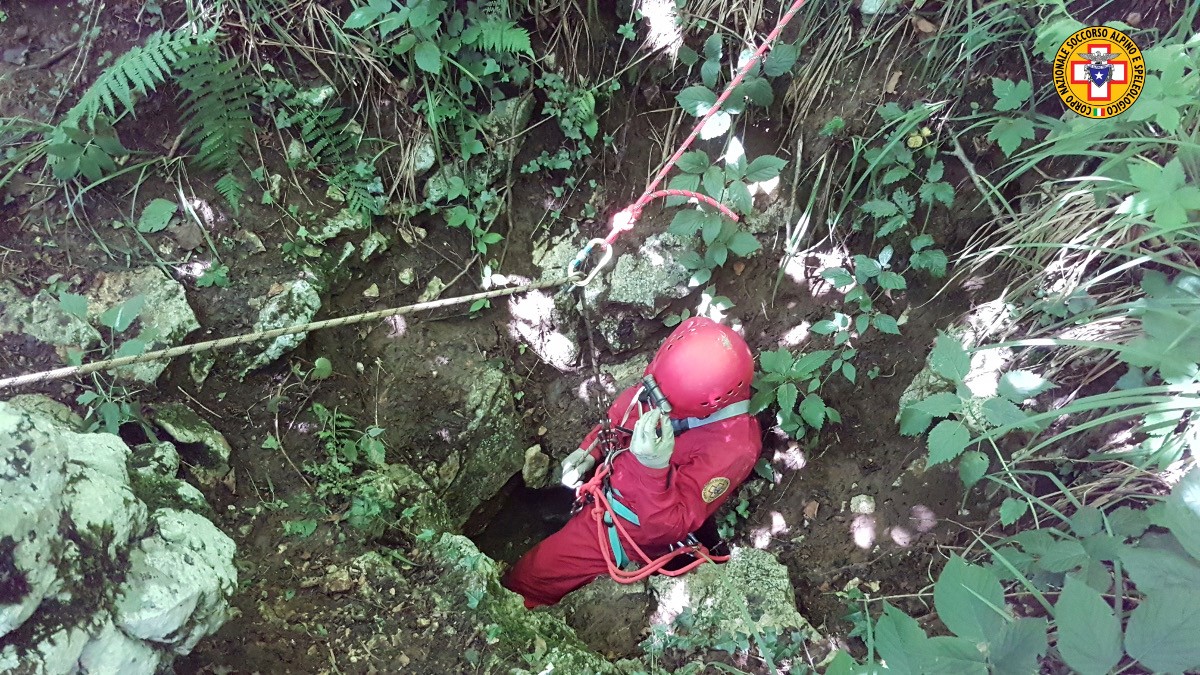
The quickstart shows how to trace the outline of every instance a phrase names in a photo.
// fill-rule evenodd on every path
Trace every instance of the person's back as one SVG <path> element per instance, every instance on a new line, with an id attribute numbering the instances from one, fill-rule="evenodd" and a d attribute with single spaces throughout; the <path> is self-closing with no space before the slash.
<path id="1" fill-rule="evenodd" d="M 649 557 L 661 556 L 696 532 L 750 474 L 762 448 L 759 422 L 747 413 L 754 361 L 744 340 L 729 328 L 698 316 L 681 323 L 663 344 L 646 370 L 645 384 L 623 391 L 609 409 L 608 426 L 614 429 L 610 471 L 605 478 L 605 497 L 614 507 L 599 526 L 587 507 L 559 531 L 528 552 L 505 577 L 505 585 L 524 596 L 528 607 L 557 603 L 563 596 L 609 571 L 607 557 L 620 566 L 629 561 L 626 550 L 633 543 Z M 597 425 L 564 463 L 564 485 L 582 477 L 600 461 L 603 443 L 598 442 L 604 425 Z"/>

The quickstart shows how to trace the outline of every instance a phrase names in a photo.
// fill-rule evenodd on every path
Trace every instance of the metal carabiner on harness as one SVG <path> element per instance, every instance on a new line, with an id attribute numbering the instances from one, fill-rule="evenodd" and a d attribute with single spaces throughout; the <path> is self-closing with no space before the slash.
<path id="1" fill-rule="evenodd" d="M 601 247 L 603 254 L 599 260 L 583 279 L 574 282 L 576 286 L 582 287 L 588 285 L 597 274 L 611 261 L 613 253 L 612 245 L 603 238 L 595 238 L 588 242 L 568 265 L 567 270 L 568 276 L 573 277 L 583 274 L 583 265 L 588 260 L 596 246 Z"/>

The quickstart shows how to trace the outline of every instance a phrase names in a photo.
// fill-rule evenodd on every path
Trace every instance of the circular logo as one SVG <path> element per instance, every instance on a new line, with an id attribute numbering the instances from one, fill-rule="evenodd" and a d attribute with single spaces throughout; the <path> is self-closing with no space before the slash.
<path id="1" fill-rule="evenodd" d="M 1091 26 L 1075 32 L 1060 47 L 1053 61 L 1053 78 L 1056 92 L 1068 108 L 1082 116 L 1098 119 L 1113 117 L 1129 109 L 1137 99 L 1145 83 L 1146 69 L 1140 49 L 1129 36 L 1119 30 L 1104 26 Z"/>
<path id="2" fill-rule="evenodd" d="M 711 503 L 725 493 L 729 488 L 731 483 L 729 479 L 724 477 L 715 477 L 706 483 L 702 490 L 702 497 L 705 503 Z"/>

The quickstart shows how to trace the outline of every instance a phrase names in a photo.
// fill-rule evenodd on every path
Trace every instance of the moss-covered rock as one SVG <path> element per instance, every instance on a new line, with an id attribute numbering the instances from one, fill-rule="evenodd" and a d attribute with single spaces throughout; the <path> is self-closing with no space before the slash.
<path id="1" fill-rule="evenodd" d="M 151 420 L 177 442 L 184 445 L 184 453 L 191 472 L 204 487 L 211 487 L 227 475 L 230 469 L 231 446 L 220 432 L 191 408 L 181 403 L 160 403 L 152 407 Z"/>
<path id="2" fill-rule="evenodd" d="M 819 634 L 797 610 L 794 591 L 786 568 L 769 552 L 751 548 L 735 548 L 729 561 L 721 565 L 707 564 L 686 575 L 678 577 L 655 576 L 649 582 L 660 602 L 652 623 L 660 627 L 657 636 L 686 633 L 687 642 L 700 646 L 708 646 L 735 641 L 740 636 L 753 636 L 772 631 L 777 636 L 787 635 L 794 631 L 811 640 L 819 639 Z"/>
<path id="3" fill-rule="evenodd" d="M 298 279 L 288 283 L 281 292 L 268 299 L 262 306 L 253 326 L 255 332 L 267 331 L 311 322 L 322 305 L 315 281 L 308 279 Z M 307 336 L 306 332 L 275 337 L 266 346 L 256 353 L 251 350 L 243 351 L 239 360 L 244 364 L 240 375 L 243 377 L 252 370 L 266 365 L 276 360 L 302 343 Z"/>
<path id="4" fill-rule="evenodd" d="M 144 298 L 143 310 L 137 315 L 140 328 L 136 334 L 123 334 L 124 338 L 136 338 L 144 343 L 146 351 L 160 350 L 181 344 L 188 334 L 200 327 L 193 311 L 187 301 L 185 290 L 181 284 L 155 266 L 131 270 L 104 274 L 101 283 L 89 295 L 88 317 L 95 324 L 105 312 L 136 297 Z M 117 370 L 118 375 L 143 383 L 153 382 L 165 369 L 170 361 L 159 360 L 126 366 Z"/>
<path id="5" fill-rule="evenodd" d="M 10 282 L 0 280 L 0 333 L 26 334 L 57 349 L 61 355 L 65 355 L 67 349 L 87 350 L 100 342 L 100 333 L 86 321 L 63 310 L 58 300 L 43 290 L 32 298 L 28 298 Z"/>
<path id="6" fill-rule="evenodd" d="M 515 673 L 580 673 L 597 674 L 618 672 L 612 664 L 588 649 L 562 620 L 547 612 L 527 610 L 520 596 L 504 588 L 500 582 L 501 574 L 496 562 L 481 553 L 467 537 L 446 533 L 433 546 L 434 559 L 444 572 L 438 595 L 444 611 L 468 613 L 480 626 L 480 630 L 502 644 L 506 649 L 491 652 L 516 652 L 528 664 L 528 668 L 507 671 Z M 499 664 L 492 663 L 484 671 L 496 671 Z"/>

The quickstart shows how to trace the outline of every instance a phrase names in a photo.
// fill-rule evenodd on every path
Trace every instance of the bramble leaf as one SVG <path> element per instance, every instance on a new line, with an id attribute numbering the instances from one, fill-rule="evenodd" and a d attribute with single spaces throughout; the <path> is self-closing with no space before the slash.
<path id="1" fill-rule="evenodd" d="M 971 436 L 965 425 L 960 422 L 952 420 L 943 420 L 930 431 L 928 438 L 928 448 L 929 452 L 928 465 L 932 466 L 952 460 L 960 455 L 966 448 L 970 442 Z"/>
<path id="2" fill-rule="evenodd" d="M 958 340 L 942 332 L 937 338 L 929 360 L 932 370 L 940 376 L 955 382 L 962 382 L 970 372 L 971 358 Z"/>
<path id="3" fill-rule="evenodd" d="M 1055 613 L 1058 635 L 1058 649 L 1067 665 L 1084 675 L 1103 675 L 1109 673 L 1122 657 L 1120 622 L 1109 605 L 1098 592 L 1073 576 L 1068 576 L 1055 606 Z"/>
<path id="4" fill-rule="evenodd" d="M 977 644 L 990 642 L 1006 623 L 1006 617 L 1003 613 L 1005 605 L 1003 589 L 994 572 L 987 568 L 968 563 L 957 555 L 953 555 L 940 574 L 934 586 L 934 602 L 939 617 L 946 626 L 957 635 Z"/>
<path id="5" fill-rule="evenodd" d="M 987 136 L 988 140 L 997 143 L 1006 157 L 1010 157 L 1022 144 L 1026 140 L 1034 139 L 1036 135 L 1034 123 L 1029 119 L 1023 117 L 1019 118 L 1001 118 L 993 125 Z"/>
<path id="6" fill-rule="evenodd" d="M 1027 79 L 1014 82 L 993 77 L 991 81 L 993 93 L 998 99 L 994 106 L 995 110 L 1001 112 L 1016 110 L 1031 98 L 1033 90 L 1031 84 Z"/>
<path id="7" fill-rule="evenodd" d="M 958 465 L 959 477 L 963 484 L 965 489 L 969 489 L 981 480 L 988 470 L 990 466 L 990 460 L 986 455 L 978 451 L 968 451 L 961 456 Z"/>

